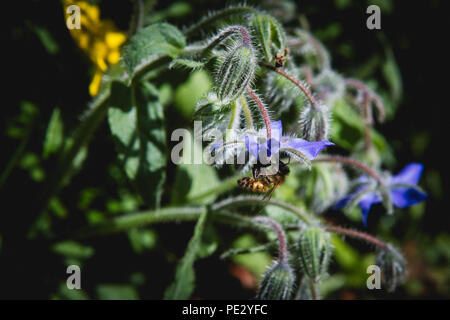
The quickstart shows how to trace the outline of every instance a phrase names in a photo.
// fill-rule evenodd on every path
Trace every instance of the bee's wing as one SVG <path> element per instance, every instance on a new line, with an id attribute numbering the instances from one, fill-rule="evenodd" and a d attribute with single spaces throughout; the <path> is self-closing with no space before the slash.
<path id="1" fill-rule="evenodd" d="M 264 202 L 261 207 L 259 211 L 258 211 L 256 215 L 258 215 L 264 210 L 272 196 L 274 192 L 278 185 L 279 184 L 274 184 L 270 190 L 266 192 L 267 193 L 263 196 L 262 200 L 264 200 Z"/>

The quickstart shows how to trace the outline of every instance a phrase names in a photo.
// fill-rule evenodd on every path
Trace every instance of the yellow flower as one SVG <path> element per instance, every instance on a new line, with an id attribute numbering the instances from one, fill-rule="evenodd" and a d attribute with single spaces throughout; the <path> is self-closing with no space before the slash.
<path id="1" fill-rule="evenodd" d="M 126 40 L 125 34 L 117 29 L 112 21 L 100 20 L 100 12 L 98 7 L 85 1 L 73 0 L 63 0 L 63 4 L 66 16 L 66 20 L 69 16 L 67 13 L 67 7 L 71 5 L 77 5 L 80 9 L 80 19 L 81 29 L 71 29 L 70 33 L 77 44 L 89 57 L 95 66 L 95 72 L 89 87 L 89 93 L 93 96 L 97 95 L 100 87 L 103 74 L 107 71 L 108 65 L 116 64 L 119 60 L 120 56 L 120 47 Z"/>

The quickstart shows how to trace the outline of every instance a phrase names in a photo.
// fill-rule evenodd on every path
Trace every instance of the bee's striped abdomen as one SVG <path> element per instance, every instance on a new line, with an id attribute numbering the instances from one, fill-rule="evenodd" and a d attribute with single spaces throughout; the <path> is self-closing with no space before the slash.
<path id="1" fill-rule="evenodd" d="M 256 192 L 267 192 L 272 186 L 273 185 L 272 180 L 269 176 L 263 176 L 259 178 L 245 177 L 239 180 L 238 181 L 238 185 L 242 188 L 249 191 Z"/>

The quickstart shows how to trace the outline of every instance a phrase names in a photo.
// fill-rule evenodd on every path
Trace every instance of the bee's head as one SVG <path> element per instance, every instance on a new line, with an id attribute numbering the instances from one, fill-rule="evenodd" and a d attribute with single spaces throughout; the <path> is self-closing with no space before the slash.
<path id="1" fill-rule="evenodd" d="M 281 161 L 280 160 L 279 172 L 284 175 L 286 175 L 290 173 L 290 169 L 289 168 L 286 164 Z"/>

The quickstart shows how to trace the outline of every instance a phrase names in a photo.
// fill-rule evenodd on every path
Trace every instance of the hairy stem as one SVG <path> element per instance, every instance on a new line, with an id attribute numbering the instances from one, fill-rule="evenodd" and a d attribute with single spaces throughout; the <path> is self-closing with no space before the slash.
<path id="1" fill-rule="evenodd" d="M 139 212 L 131 214 L 126 214 L 102 223 L 84 228 L 71 235 L 77 238 L 83 238 L 98 235 L 110 234 L 128 230 L 132 228 L 161 223 L 187 221 L 196 221 L 207 208 L 206 206 L 199 206 L 197 207 L 170 207 L 157 210 L 151 210 Z M 240 215 L 231 213 L 224 211 L 212 209 L 214 215 L 210 217 L 215 221 L 225 224 L 235 226 L 261 231 L 265 230 L 261 226 L 254 224 L 251 219 Z"/>
<path id="2" fill-rule="evenodd" d="M 267 251 L 277 247 L 277 241 L 272 241 L 265 244 L 253 247 L 247 248 L 233 248 L 228 250 L 221 254 L 220 259 L 225 259 L 231 256 L 243 254 L 249 254 Z"/>
<path id="3" fill-rule="evenodd" d="M 251 88 L 247 87 L 246 91 L 256 103 L 261 113 L 265 123 L 267 138 L 268 142 L 271 138 L 271 127 L 269 115 L 266 108 L 261 100 L 257 95 Z"/>
<path id="4" fill-rule="evenodd" d="M 286 78 L 295 84 L 305 95 L 314 108 L 318 109 L 317 103 L 310 91 L 297 79 L 282 69 L 265 63 L 262 63 L 263 66 L 271 70 L 272 70 Z"/>
<path id="5" fill-rule="evenodd" d="M 346 157 L 338 156 L 322 156 L 311 161 L 316 162 L 337 162 L 345 164 L 360 169 L 366 173 L 371 176 L 377 181 L 379 185 L 383 185 L 383 182 L 380 176 L 372 169 L 366 165 L 354 159 Z"/>
<path id="6" fill-rule="evenodd" d="M 279 262 L 282 263 L 286 263 L 287 261 L 287 254 L 288 256 L 286 237 L 284 232 L 280 224 L 274 220 L 270 218 L 266 217 L 257 217 L 253 219 L 255 222 L 265 224 L 269 226 L 276 232 L 279 244 Z"/>
<path id="7" fill-rule="evenodd" d="M 387 244 L 381 240 L 369 234 L 360 231 L 349 229 L 344 228 L 337 226 L 327 226 L 326 229 L 328 231 L 337 233 L 348 236 L 365 241 L 383 249 L 388 250 L 389 248 L 388 244 Z"/>
<path id="8" fill-rule="evenodd" d="M 142 0 L 133 0 L 133 13 L 129 28 L 128 37 L 129 38 L 135 34 L 141 29 L 143 24 L 145 11 L 144 8 L 144 4 Z"/>
<path id="9" fill-rule="evenodd" d="M 372 124 L 373 122 L 371 110 L 366 110 L 369 109 L 372 102 L 377 109 L 378 113 L 378 121 L 381 122 L 385 119 L 385 108 L 383 103 L 376 93 L 375 93 L 365 85 L 362 81 L 355 79 L 346 79 L 345 82 L 346 86 L 355 88 L 363 93 L 364 97 L 364 101 L 363 105 L 364 109 L 363 112 L 365 115 L 366 121 Z"/>
<path id="10" fill-rule="evenodd" d="M 255 204 L 264 204 L 265 202 L 261 200 L 260 196 L 236 196 L 238 197 L 229 198 L 213 205 L 213 208 L 216 210 L 222 209 L 230 207 L 236 207 Z M 312 219 L 305 213 L 300 210 L 296 207 L 286 202 L 271 198 L 272 199 L 266 200 L 268 204 L 273 205 L 287 210 L 293 213 L 301 220 L 310 226 L 313 222 Z"/>
<path id="11" fill-rule="evenodd" d="M 99 224 L 94 226 L 90 226 L 76 232 L 73 236 L 80 237 L 86 237 L 96 235 L 114 233 L 128 230 L 128 229 L 142 226 L 168 222 L 193 221 L 197 220 L 200 216 L 208 208 L 205 206 L 195 206 L 193 207 L 168 207 L 157 210 L 153 210 L 143 211 L 131 214 L 126 214 Z M 251 196 L 239 196 L 224 200 L 211 206 L 210 210 L 214 213 L 211 217 L 215 221 L 221 223 L 260 231 L 265 229 L 254 223 L 251 219 L 241 215 L 230 213 L 228 209 L 245 205 L 258 204 L 264 203 L 259 197 Z M 311 220 L 308 216 L 292 205 L 275 199 L 270 199 L 268 203 L 285 209 L 295 214 L 303 221 L 308 224 L 311 224 Z M 298 226 L 290 229 L 298 230 Z"/>

